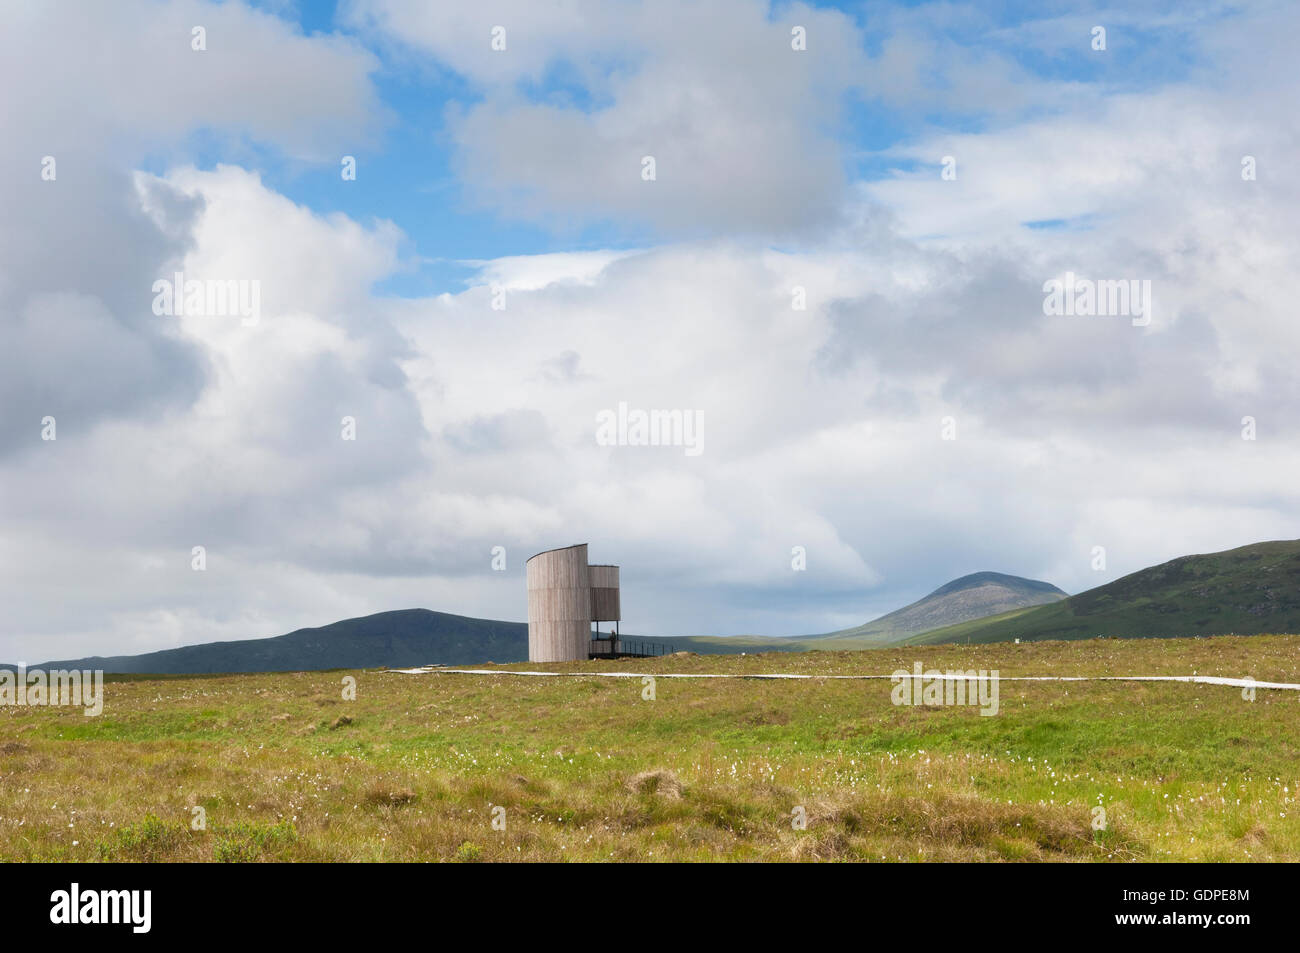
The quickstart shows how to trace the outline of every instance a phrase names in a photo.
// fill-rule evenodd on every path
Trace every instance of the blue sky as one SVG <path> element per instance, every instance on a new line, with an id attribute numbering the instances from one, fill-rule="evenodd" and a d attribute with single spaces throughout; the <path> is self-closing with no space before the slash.
<path id="1" fill-rule="evenodd" d="M 267 183 L 281 193 L 320 212 L 341 212 L 361 221 L 377 217 L 394 221 L 408 237 L 402 272 L 383 281 L 378 292 L 415 297 L 461 290 L 477 269 L 462 262 L 512 255 L 644 246 L 666 236 L 645 223 L 626 220 L 543 225 L 506 216 L 475 201 L 457 176 L 445 121 L 448 109 L 481 102 L 483 88 L 432 59 L 413 67 L 410 54 L 379 43 L 349 23 L 332 0 L 303 0 L 291 5 L 275 2 L 253 4 L 293 23 L 302 34 L 340 34 L 369 45 L 382 64 L 372 78 L 388 117 L 382 135 L 355 143 L 359 174 L 355 182 L 342 182 L 336 162 L 295 161 L 246 141 L 233 148 L 229 138 L 196 133 L 184 153 L 173 149 L 145 166 L 159 172 L 182 156 L 204 168 L 250 155 Z M 1085 43 L 1023 43 L 1017 31 L 1050 18 L 1043 3 L 979 3 L 944 29 L 942 13 L 924 19 L 932 38 L 985 55 L 1004 57 L 1044 83 L 1085 84 L 1110 94 L 1135 92 L 1182 80 L 1198 59 L 1195 31 L 1187 24 L 1143 26 L 1140 19 L 1108 29 L 1106 55 L 1098 55 Z M 869 181 L 916 170 L 921 164 L 890 151 L 928 128 L 975 134 L 1012 119 L 991 102 L 987 108 L 946 108 L 944 102 L 945 79 L 935 70 L 927 103 L 888 104 L 862 90 L 844 94 L 831 132 L 843 145 L 843 168 L 849 179 Z M 609 106 L 609 98 L 585 83 L 568 58 L 556 57 L 541 76 L 516 83 L 518 95 L 532 101 L 559 103 L 589 113 Z M 876 56 L 904 13 L 928 9 L 925 3 L 817 3 L 812 6 L 843 12 L 862 27 L 861 47 Z M 1156 4 L 1147 16 L 1160 21 L 1183 4 Z M 788 19 L 787 5 L 774 4 L 767 15 L 774 20 Z M 1016 121 L 1052 108 L 1044 105 L 1016 111 Z M 1075 10 L 1079 23 L 1089 18 Z"/>
<path id="2" fill-rule="evenodd" d="M 58 658 L 270 635 L 387 609 L 420 606 L 488 618 L 523 619 L 522 559 L 539 550 L 587 540 L 593 560 L 623 565 L 625 631 L 651 635 L 804 634 L 853 626 L 981 569 L 1031 576 L 1077 592 L 1182 554 L 1300 535 L 1300 392 L 1289 357 L 1300 348 L 1292 288 L 1300 191 L 1291 174 L 1300 90 L 1292 64 L 1300 11 L 1293 3 L 1039 3 L 767 4 L 757 0 L 594 0 L 552 6 L 518 0 L 349 0 L 345 3 L 121 0 L 67 22 L 48 4 L 0 9 L 0 86 L 24 90 L 0 112 L 0 326 L 0 499 L 24 501 L 0 523 L 0 602 L 15 607 L 0 637 L 0 658 Z M 1044 288 L 1066 276 L 1151 283 L 1151 321 L 1119 315 L 1064 319 L 1044 310 Z M 180 270 L 200 280 L 258 282 L 260 318 L 157 314 L 153 284 Z M 601 444 L 595 421 L 619 405 L 701 415 L 702 448 Z M 508 53 L 490 50 L 491 26 L 508 27 Z M 807 28 L 807 51 L 790 49 L 791 24 Z M 357 180 L 340 178 L 342 156 L 356 156 Z M 58 440 L 41 438 L 44 418 L 58 418 Z M 1093 26 L 1106 27 L 1106 50 L 1091 49 Z M 206 27 L 206 50 L 191 48 L 194 24 Z M 208 569 L 192 571 L 191 550 L 202 545 Z M 508 570 L 491 567 L 494 547 L 508 551 Z M 57 178 L 39 178 L 45 158 L 57 158 Z M 52 60 L 84 65 L 50 75 Z"/>

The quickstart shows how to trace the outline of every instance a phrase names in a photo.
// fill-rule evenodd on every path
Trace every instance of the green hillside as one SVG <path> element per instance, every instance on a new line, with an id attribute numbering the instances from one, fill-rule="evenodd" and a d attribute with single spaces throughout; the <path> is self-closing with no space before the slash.
<path id="1" fill-rule="evenodd" d="M 1056 603 L 941 628 L 909 638 L 907 644 L 930 644 L 960 642 L 982 643 L 1013 640 L 1080 639 L 1096 637 L 1133 638 L 1300 632 L 1300 540 L 1257 543 L 1218 553 L 1182 557 L 1134 573 Z"/>
<path id="2" fill-rule="evenodd" d="M 269 638 L 208 643 L 131 656 L 95 657 L 45 663 L 39 667 L 98 669 L 111 673 L 191 674 L 322 670 L 340 668 L 394 667 L 495 661 L 521 661 L 527 658 L 527 623 L 484 620 L 421 609 L 409 609 L 384 612 Z"/>
<path id="3" fill-rule="evenodd" d="M 753 636 L 646 639 L 627 634 L 623 638 L 656 644 L 667 650 L 729 655 L 765 652 L 835 651 L 897 645 L 1056 639 L 1167 637 L 1300 631 L 1300 544 L 1299 540 L 1260 543 L 1216 554 L 1182 557 L 1066 599 L 1050 584 L 992 573 L 979 573 L 951 582 L 918 602 L 867 625 L 822 636 L 787 638 Z M 260 672 L 520 662 L 527 660 L 527 623 L 478 619 L 421 609 L 383 612 L 270 638 L 202 644 L 132 656 L 96 657 L 42 663 L 40 667 L 101 669 L 109 673 L 191 674 Z M 980 616 L 923 631 L 926 623 L 974 613 Z M 1060 600 L 999 611 L 1006 602 Z"/>
<path id="4" fill-rule="evenodd" d="M 822 635 L 804 637 L 801 641 L 809 642 L 826 640 L 825 644 L 815 646 L 831 649 L 867 648 L 903 642 L 909 637 L 945 626 L 984 618 L 1009 611 L 1051 603 L 1066 598 L 1066 593 L 1049 583 L 996 572 L 983 571 L 955 579 L 919 600 L 863 625 Z"/>
<path id="5" fill-rule="evenodd" d="M 457 665 L 522 662 L 528 659 L 527 623 L 470 618 L 421 608 L 383 612 L 269 638 L 207 643 L 130 656 L 94 657 L 46 662 L 34 667 L 94 669 L 123 674 L 194 674 L 324 670 L 345 668 L 404 667 L 438 664 Z M 625 635 L 624 640 L 656 644 L 661 650 L 692 651 L 702 654 L 737 654 L 770 651 L 802 651 L 805 644 L 784 638 L 749 636 L 710 638 L 647 639 Z"/>

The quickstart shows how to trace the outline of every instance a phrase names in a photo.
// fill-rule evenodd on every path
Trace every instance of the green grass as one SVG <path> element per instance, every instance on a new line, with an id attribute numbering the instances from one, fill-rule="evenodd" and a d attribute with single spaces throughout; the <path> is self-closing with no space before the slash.
<path id="1" fill-rule="evenodd" d="M 975 709 L 894 707 L 888 681 L 657 680 L 655 701 L 644 701 L 641 680 L 359 673 L 357 701 L 343 701 L 340 671 L 157 679 L 137 675 L 108 684 L 104 715 L 96 720 L 71 709 L 0 708 L 0 860 L 165 861 L 838 860 L 1300 860 L 1295 794 L 1300 774 L 1300 698 L 1293 692 L 1259 690 L 1251 703 L 1234 688 L 1170 683 L 1002 683 L 998 716 L 982 718 Z M 912 667 L 999 669 L 1002 674 L 1216 674 L 1300 683 L 1300 636 L 978 645 L 544 665 L 561 671 L 879 673 Z M 1092 829 L 1092 807 L 1106 809 L 1106 829 Z M 504 831 L 494 827 L 494 808 L 504 808 Z M 798 807 L 807 819 L 806 830 L 791 825 Z M 193 829 L 196 806 L 207 825 Z"/>

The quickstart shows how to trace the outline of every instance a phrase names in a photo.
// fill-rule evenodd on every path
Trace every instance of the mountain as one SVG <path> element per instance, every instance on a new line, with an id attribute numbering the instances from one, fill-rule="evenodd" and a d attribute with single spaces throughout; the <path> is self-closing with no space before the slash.
<path id="1" fill-rule="evenodd" d="M 301 629 L 278 637 L 201 644 L 130 656 L 97 657 L 45 662 L 28 668 L 98 669 L 108 673 L 198 674 L 396 667 L 436 664 L 459 665 L 528 661 L 527 623 L 478 619 L 421 609 L 406 609 L 343 620 L 322 627 Z M 648 639 L 625 635 L 623 640 L 657 643 L 666 651 L 688 650 L 706 654 L 804 650 L 807 646 L 780 637 L 689 637 L 674 639 Z"/>
<path id="2" fill-rule="evenodd" d="M 823 635 L 794 638 L 762 637 L 696 637 L 645 640 L 676 650 L 717 653 L 858 649 L 884 645 L 1112 637 L 1157 637 L 1300 632 L 1300 540 L 1259 543 L 1215 554 L 1184 556 L 1071 597 L 1045 582 L 985 571 L 954 580 L 914 603 L 864 625 Z M 33 668 L 101 669 L 109 673 L 187 674 L 287 671 L 526 661 L 528 624 L 471 618 L 422 609 L 406 609 L 350 619 L 269 638 L 195 645 L 132 656 L 99 657 L 47 662 Z"/>
<path id="3" fill-rule="evenodd" d="M 405 609 L 345 620 L 316 628 L 307 628 L 270 638 L 200 644 L 131 656 L 93 657 L 68 661 L 54 661 L 31 667 L 97 669 L 110 673 L 186 674 L 321 670 L 325 669 L 479 663 L 490 660 L 501 662 L 527 660 L 527 624 L 477 619 L 422 609 Z"/>
<path id="4" fill-rule="evenodd" d="M 997 616 L 960 623 L 910 637 L 909 644 L 964 642 L 980 643 L 1011 640 L 1080 639 L 1100 636 L 1123 638 L 1195 636 L 1300 632 L 1300 540 L 1262 542 L 1218 553 L 1183 556 L 1049 605 L 1011 611 Z"/>
<path id="5" fill-rule="evenodd" d="M 912 636 L 942 627 L 1016 610 L 1055 602 L 1066 598 L 1067 594 L 1050 583 L 985 570 L 955 579 L 915 602 L 872 621 L 856 627 L 822 635 L 803 637 L 808 640 L 854 641 L 864 647 L 884 645 L 899 642 Z"/>

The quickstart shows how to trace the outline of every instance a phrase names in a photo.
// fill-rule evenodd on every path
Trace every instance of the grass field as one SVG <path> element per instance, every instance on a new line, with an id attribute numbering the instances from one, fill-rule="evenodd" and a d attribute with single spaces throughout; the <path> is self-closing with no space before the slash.
<path id="1" fill-rule="evenodd" d="M 654 700 L 643 700 L 640 680 L 366 672 L 110 679 L 103 716 L 89 719 L 78 709 L 0 707 L 0 859 L 185 861 L 810 860 L 927 861 L 950 860 L 1300 860 L 1300 692 L 1259 690 L 1253 703 L 1238 688 L 1166 683 L 1001 683 L 999 715 L 982 717 L 975 708 L 894 706 L 889 681 L 657 680 Z M 1002 675 L 1193 674 L 1300 682 L 1300 636 L 1014 644 L 512 666 L 576 671 L 888 673 L 921 660 L 927 668 L 998 669 Z M 342 678 L 357 677 L 357 700 L 342 700 Z M 1093 807 L 1105 807 L 1105 830 L 1093 829 Z M 195 806 L 204 809 L 205 829 L 192 830 Z M 795 829 L 796 810 L 802 809 L 807 829 Z"/>

